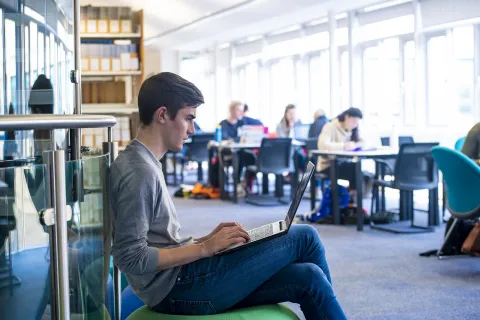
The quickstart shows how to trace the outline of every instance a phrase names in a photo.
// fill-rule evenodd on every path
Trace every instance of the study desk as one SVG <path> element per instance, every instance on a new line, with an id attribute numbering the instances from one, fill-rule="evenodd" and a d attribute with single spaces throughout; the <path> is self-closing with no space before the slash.
<path id="1" fill-rule="evenodd" d="M 230 200 L 237 204 L 238 201 L 237 186 L 240 180 L 239 161 L 238 153 L 241 151 L 252 150 L 261 148 L 261 142 L 255 143 L 247 143 L 221 142 L 211 141 L 208 146 L 209 150 L 209 159 L 213 157 L 215 152 L 218 152 L 219 164 L 219 181 L 221 193 L 221 200 Z M 232 155 L 231 164 L 233 168 L 233 188 L 232 197 L 230 197 L 225 187 L 226 178 L 225 171 L 225 160 L 223 151 L 226 151 Z M 303 141 L 292 140 L 292 147 L 301 147 L 305 145 Z M 263 179 L 263 191 L 268 190 L 268 179 Z M 294 182 L 298 181 L 298 176 L 294 176 L 293 179 Z M 209 170 L 213 170 L 212 169 L 209 161 Z"/>
<path id="2" fill-rule="evenodd" d="M 330 150 L 311 150 L 309 153 L 309 157 L 327 157 L 330 161 L 329 176 L 330 176 L 332 196 L 332 211 L 333 221 L 335 225 L 340 225 L 340 220 L 339 195 L 337 179 L 337 165 L 339 160 L 347 161 L 355 163 L 355 173 L 357 200 L 356 207 L 357 230 L 362 232 L 364 224 L 363 203 L 363 183 L 362 160 L 371 159 L 393 159 L 397 157 L 398 149 L 382 148 L 382 149 L 359 151 L 348 151 L 340 150 L 336 151 Z M 316 178 L 313 174 L 310 185 L 312 210 L 315 206 L 316 198 Z"/>

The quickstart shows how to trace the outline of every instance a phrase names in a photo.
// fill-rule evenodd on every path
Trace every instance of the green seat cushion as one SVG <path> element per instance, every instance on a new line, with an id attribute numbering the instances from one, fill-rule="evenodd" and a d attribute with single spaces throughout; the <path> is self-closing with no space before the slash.
<path id="1" fill-rule="evenodd" d="M 275 305 L 266 305 L 240 309 L 232 310 L 221 314 L 201 316 L 168 315 L 152 311 L 146 306 L 139 308 L 128 317 L 127 320 L 298 320 L 296 314 L 285 306 L 280 304 Z"/>

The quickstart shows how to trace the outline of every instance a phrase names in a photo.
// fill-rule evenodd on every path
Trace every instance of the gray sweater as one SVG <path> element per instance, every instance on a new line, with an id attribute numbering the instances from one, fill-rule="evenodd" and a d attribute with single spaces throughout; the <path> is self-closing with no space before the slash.
<path id="1" fill-rule="evenodd" d="M 126 274 L 127 279 L 135 294 L 148 306 L 152 307 L 160 303 L 171 290 L 181 267 L 176 267 L 162 271 L 158 270 L 159 253 L 158 248 L 169 248 L 181 246 L 192 242 L 191 238 L 181 239 L 179 235 L 180 226 L 172 200 L 168 192 L 160 163 L 146 146 L 139 141 L 135 139 L 119 155 L 111 167 L 111 205 L 113 216 L 113 226 L 114 238 L 112 252 L 114 262 L 122 272 Z"/>

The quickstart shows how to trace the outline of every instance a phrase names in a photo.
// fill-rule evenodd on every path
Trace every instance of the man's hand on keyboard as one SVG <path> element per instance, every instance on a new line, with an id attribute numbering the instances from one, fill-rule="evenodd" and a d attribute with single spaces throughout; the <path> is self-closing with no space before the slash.
<path id="1" fill-rule="evenodd" d="M 232 245 L 246 242 L 246 241 L 250 240 L 248 233 L 241 227 L 238 225 L 234 225 L 236 226 L 222 227 L 221 229 L 211 236 L 211 238 L 203 242 L 204 252 L 205 257 L 209 257 L 222 250 Z"/>
<path id="2" fill-rule="evenodd" d="M 209 234 L 203 237 L 194 240 L 198 243 L 201 243 L 207 240 L 208 240 L 215 234 L 223 228 L 226 227 L 231 227 L 238 226 L 242 228 L 245 231 L 243 227 L 243 226 L 236 222 L 225 222 L 221 223 Z"/>

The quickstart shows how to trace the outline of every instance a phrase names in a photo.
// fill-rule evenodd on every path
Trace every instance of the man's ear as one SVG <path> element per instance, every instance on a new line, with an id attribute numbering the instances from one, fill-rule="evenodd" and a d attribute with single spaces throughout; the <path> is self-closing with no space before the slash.
<path id="1" fill-rule="evenodd" d="M 161 123 L 165 123 L 167 119 L 168 116 L 169 118 L 168 112 L 166 107 L 163 106 L 158 109 L 157 110 L 155 114 L 156 115 L 155 118 Z"/>

